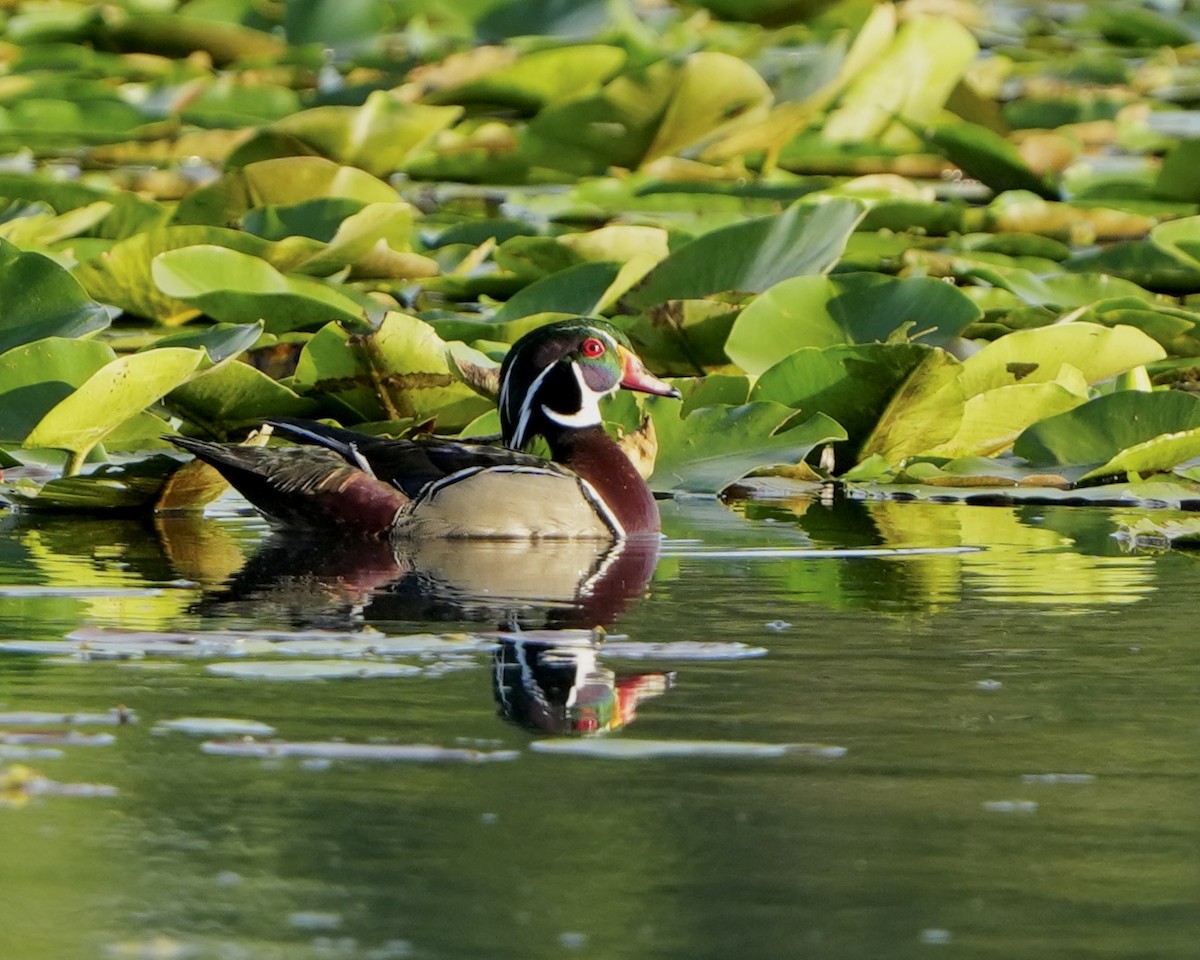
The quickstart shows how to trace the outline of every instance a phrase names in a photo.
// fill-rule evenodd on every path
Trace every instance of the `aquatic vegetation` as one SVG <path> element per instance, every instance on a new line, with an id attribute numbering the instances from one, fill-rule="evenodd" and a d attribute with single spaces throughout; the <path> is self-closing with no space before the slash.
<path id="1" fill-rule="evenodd" d="M 0 26 L 11 83 L 0 90 L 0 147 L 14 156 L 0 180 L 0 453 L 8 502 L 44 509 L 188 510 L 211 500 L 223 487 L 201 467 L 181 467 L 162 437 L 178 433 L 239 440 L 265 416 L 314 416 L 377 433 L 471 435 L 494 433 L 495 368 L 507 345 L 527 330 L 567 314 L 602 314 L 622 328 L 656 372 L 673 376 L 684 398 L 618 399 L 606 409 L 614 430 L 656 463 L 650 483 L 660 492 L 718 492 L 752 471 L 858 483 L 1060 487 L 1161 478 L 1192 490 L 1200 442 L 1189 390 L 1199 374 L 1200 134 L 1184 106 L 1195 71 L 1184 15 L 1115 2 L 1076 19 L 1053 9 L 1028 17 L 968 4 L 931 10 L 850 4 L 590 4 L 573 15 L 553 4 L 378 3 L 260 5 L 38 6 Z M 1035 43 L 1048 17 L 1057 43 Z"/>

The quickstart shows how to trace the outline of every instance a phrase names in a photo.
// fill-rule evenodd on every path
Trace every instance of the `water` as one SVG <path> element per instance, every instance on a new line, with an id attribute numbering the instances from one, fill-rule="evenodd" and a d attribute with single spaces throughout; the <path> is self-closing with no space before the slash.
<path id="1" fill-rule="evenodd" d="M 269 545 L 261 522 L 228 508 L 217 518 L 152 525 L 83 520 L 10 520 L 0 548 L 0 805 L 0 956 L 21 960 L 92 958 L 831 958 L 1194 957 L 1200 929 L 1200 715 L 1193 627 L 1197 557 L 1184 552 L 1126 553 L 1112 533 L 1137 510 L 778 501 L 735 508 L 696 500 L 664 507 L 667 539 L 658 556 L 479 548 L 453 554 L 431 548 L 400 559 L 322 544 Z M 281 679 L 280 672 L 344 673 L 342 679 Z M 590 580 L 593 599 L 571 602 L 575 581 Z M 440 748 L 434 758 L 412 759 L 411 744 Z M 597 649 L 589 627 L 611 617 Z M 101 716 L 20 717 L 17 711 Z"/>

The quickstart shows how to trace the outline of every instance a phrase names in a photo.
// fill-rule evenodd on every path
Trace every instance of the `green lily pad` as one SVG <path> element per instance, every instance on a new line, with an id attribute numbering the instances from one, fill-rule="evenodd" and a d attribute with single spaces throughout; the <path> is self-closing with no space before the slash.
<path id="1" fill-rule="evenodd" d="M 207 353 L 207 360 L 202 366 L 215 365 L 234 358 L 255 344 L 263 332 L 262 323 L 238 324 L 216 323 L 204 329 L 197 330 L 193 329 L 167 335 L 156 340 L 153 347 L 203 347 Z"/>
<path id="2" fill-rule="evenodd" d="M 143 52 L 182 57 L 201 51 L 208 54 L 219 67 L 244 59 L 274 60 L 285 52 L 286 46 L 281 39 L 270 34 L 234 23 L 212 20 L 184 14 L 153 12 L 139 10 L 106 20 L 102 38 L 118 50 Z"/>
<path id="3" fill-rule="evenodd" d="M 779 402 L 808 414 L 819 412 L 834 418 L 846 430 L 850 447 L 857 447 L 873 428 L 897 389 L 921 362 L 931 348 L 912 344 L 877 344 L 841 345 L 822 348 L 808 347 L 797 350 L 764 372 L 750 392 L 749 400 Z"/>
<path id="4" fill-rule="evenodd" d="M 264 256 L 271 246 L 265 241 L 246 232 L 219 227 L 197 226 L 170 226 L 147 231 L 118 242 L 102 254 L 79 264 L 74 271 L 76 277 L 92 297 L 134 315 L 168 324 L 183 322 L 195 316 L 197 308 L 184 300 L 165 294 L 153 281 L 152 266 L 154 258 L 167 251 L 205 245 L 217 245 L 249 255 Z"/>
<path id="5" fill-rule="evenodd" d="M 894 279 L 877 274 L 853 273 L 828 277 L 812 276 L 796 277 L 780 282 L 750 302 L 735 321 L 725 348 L 729 357 L 750 373 L 760 373 L 796 349 L 887 340 L 899 336 L 915 338 L 929 345 L 947 346 L 971 323 L 982 317 L 982 311 L 956 287 L 932 278 Z"/>
<path id="6" fill-rule="evenodd" d="M 457 378 L 450 368 L 445 343 L 427 323 L 401 313 L 389 313 L 375 333 L 353 336 L 338 324 L 329 324 L 312 337 L 301 354 L 292 384 L 304 395 L 328 395 L 355 412 L 361 421 L 412 419 L 421 422 L 436 418 L 438 429 L 447 432 L 463 427 L 491 405 Z"/>
<path id="7" fill-rule="evenodd" d="M 1014 453 L 1036 465 L 1082 464 L 1087 465 L 1105 465 L 1115 462 L 1123 452 L 1174 434 L 1185 433 L 1184 444 L 1195 444 L 1193 433 L 1200 427 L 1200 398 L 1177 391 L 1156 392 L 1122 391 L 1095 399 L 1068 412 L 1033 425 L 1021 434 L 1014 445 Z M 1180 452 L 1173 437 L 1160 449 L 1143 449 L 1129 458 L 1129 464 L 1138 463 L 1137 471 L 1154 461 L 1167 468 L 1188 458 L 1174 459 Z M 1162 459 L 1173 460 L 1162 464 Z"/>
<path id="8" fill-rule="evenodd" d="M 119 426 L 189 378 L 206 356 L 205 350 L 195 348 L 161 348 L 113 360 L 95 373 L 47 413 L 25 439 L 24 446 L 30 448 L 44 447 L 71 451 L 78 463 L 98 443 Z"/>
<path id="9" fill-rule="evenodd" d="M 969 175 L 979 180 L 998 193 L 1007 190 L 1027 190 L 1047 199 L 1057 199 L 1057 192 L 1043 177 L 1031 170 L 1013 144 L 1002 136 L 980 125 L 964 121 L 942 122 L 930 128 L 918 128 L 917 131 L 924 141 Z"/>
<path id="10" fill-rule="evenodd" d="M 360 107 L 334 106 L 318 107 L 292 114 L 272 124 L 272 131 L 294 138 L 336 163 L 358 167 L 377 177 L 383 177 L 402 167 L 406 159 L 459 119 L 463 112 L 461 107 L 402 103 L 383 90 L 372 92 Z"/>
<path id="11" fill-rule="evenodd" d="M 1083 373 L 1086 383 L 1095 384 L 1125 371 L 1163 358 L 1165 354 L 1161 346 L 1141 331 L 1131 327 L 1108 327 L 1086 323 L 1068 323 L 1028 330 L 1016 331 L 995 341 L 964 362 L 960 381 L 965 397 L 971 397 L 999 387 L 1023 383 L 1044 383 L 1056 380 L 1064 363 L 1076 367 Z"/>
<path id="12" fill-rule="evenodd" d="M 15 346 L 46 337 L 81 337 L 107 327 L 110 321 L 105 310 L 88 296 L 71 274 L 52 260 L 38 253 L 26 253 L 6 241 L 0 241 L 0 294 L 5 305 L 0 322 L 0 351 L 6 351 Z"/>
<path id="13" fill-rule="evenodd" d="M 0 441 L 21 443 L 48 412 L 107 364 L 115 359 L 115 354 L 108 345 L 98 341 L 49 337 L 15 347 L 0 355 Z"/>
<path id="14" fill-rule="evenodd" d="M 101 511 L 140 512 L 153 506 L 172 471 L 178 468 L 178 460 L 165 456 L 157 456 L 138 462 L 119 465 L 105 464 L 88 474 L 53 479 L 40 486 L 20 483 L 5 486 L 4 496 L 20 504 L 23 509 L 38 511 L 91 512 Z"/>
<path id="15" fill-rule="evenodd" d="M 599 314 L 606 300 L 606 295 L 620 273 L 621 264 L 597 262 L 580 264 L 552 273 L 517 292 L 492 317 L 493 323 L 504 323 L 538 313 L 553 312 L 589 316 Z"/>
<path id="16" fill-rule="evenodd" d="M 174 413 L 219 434 L 228 429 L 259 423 L 265 418 L 280 417 L 308 417 L 317 412 L 318 404 L 314 399 L 301 397 L 296 392 L 246 363 L 231 361 L 222 364 L 177 387 L 164 397 L 164 403 Z"/>
<path id="17" fill-rule="evenodd" d="M 189 194 L 177 207 L 174 217 L 175 224 L 223 226 L 236 221 L 252 208 L 270 205 L 288 205 L 323 197 L 345 198 L 367 203 L 394 203 L 400 199 L 396 191 L 381 180 L 357 168 L 340 165 L 328 159 L 310 156 L 268 159 L 228 171 L 215 183 Z"/>
<path id="18" fill-rule="evenodd" d="M 531 51 L 508 63 L 500 62 L 496 68 L 459 84 L 453 84 L 433 91 L 425 97 L 425 102 L 432 104 L 504 104 L 532 115 L 546 105 L 583 95 L 616 74 L 625 63 L 627 54 L 619 48 L 600 44 L 582 44 Z"/>
<path id="19" fill-rule="evenodd" d="M 773 98 L 768 85 L 753 67 L 743 60 L 728 54 L 714 51 L 703 51 L 689 54 L 677 76 L 675 89 L 654 139 L 643 158 L 646 163 L 665 156 L 681 156 L 725 134 L 734 126 L 744 126 L 764 119 Z"/>
<path id="20" fill-rule="evenodd" d="M 961 426 L 966 398 L 960 380 L 962 364 L 941 349 L 931 349 L 896 392 L 859 450 L 860 460 L 865 461 L 877 456 L 889 464 L 894 464 L 950 440 Z"/>
<path id="21" fill-rule="evenodd" d="M 829 417 L 819 413 L 797 426 L 784 429 L 796 415 L 796 410 L 771 402 L 750 403 L 734 407 L 713 406 L 696 409 L 684 418 L 680 418 L 681 401 L 665 398 L 651 398 L 646 405 L 652 417 L 658 444 L 658 453 L 650 486 L 660 492 L 717 493 L 752 471 L 763 467 L 801 462 L 818 444 L 846 439 L 846 432 Z"/>
<path id="22" fill-rule="evenodd" d="M 858 200 L 834 199 L 815 207 L 799 201 L 781 214 L 737 224 L 707 233 L 677 250 L 660 263 L 626 299 L 634 307 L 647 307 L 677 299 L 696 299 L 720 292 L 760 293 L 788 277 L 825 273 L 834 265 L 864 211 Z"/>
<path id="23" fill-rule="evenodd" d="M 165 252 L 154 258 L 151 269 L 155 283 L 166 295 L 193 305 L 216 320 L 233 323 L 250 323 L 262 320 L 268 332 L 276 333 L 317 327 L 335 318 L 360 327 L 366 322 L 365 310 L 358 301 L 315 279 L 298 276 L 285 276 L 264 260 L 220 246 L 200 245 Z"/>
<path id="24" fill-rule="evenodd" d="M 854 79 L 842 97 L 840 105 L 826 119 L 822 133 L 827 140 L 837 143 L 875 143 L 887 147 L 910 147 L 919 141 L 899 120 L 920 126 L 933 120 L 978 54 L 978 46 L 968 30 L 950 17 L 924 17 L 911 19 L 901 26 L 889 48 Z"/>

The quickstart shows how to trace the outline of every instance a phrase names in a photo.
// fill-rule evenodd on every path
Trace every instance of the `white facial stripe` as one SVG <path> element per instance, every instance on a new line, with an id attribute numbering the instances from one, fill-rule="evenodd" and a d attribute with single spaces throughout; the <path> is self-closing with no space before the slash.
<path id="1" fill-rule="evenodd" d="M 616 386 L 611 390 L 600 394 L 587 385 L 580 365 L 572 361 L 571 368 L 580 389 L 581 407 L 579 411 L 573 414 L 561 414 L 542 404 L 541 409 L 548 419 L 562 426 L 577 428 L 599 425 L 602 421 L 599 406 L 599 400 L 616 391 Z"/>
<path id="2" fill-rule="evenodd" d="M 533 381 L 522 400 L 518 422 L 512 438 L 512 446 L 518 449 L 524 445 L 527 439 L 525 434 L 528 427 L 528 423 L 533 411 L 533 400 L 543 381 L 554 367 L 553 365 L 542 370 Z"/>

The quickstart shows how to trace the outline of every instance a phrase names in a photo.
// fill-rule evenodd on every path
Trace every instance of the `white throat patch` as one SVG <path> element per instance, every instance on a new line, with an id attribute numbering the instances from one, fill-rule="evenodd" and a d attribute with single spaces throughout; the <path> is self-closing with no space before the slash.
<path id="1" fill-rule="evenodd" d="M 562 414 L 552 410 L 543 404 L 540 409 L 548 419 L 559 425 L 574 428 L 580 428 L 598 425 L 602 423 L 599 405 L 600 400 L 615 391 L 616 387 L 605 393 L 598 393 L 588 386 L 578 363 L 571 361 L 571 368 L 580 390 L 581 402 L 580 410 L 573 414 Z"/>

